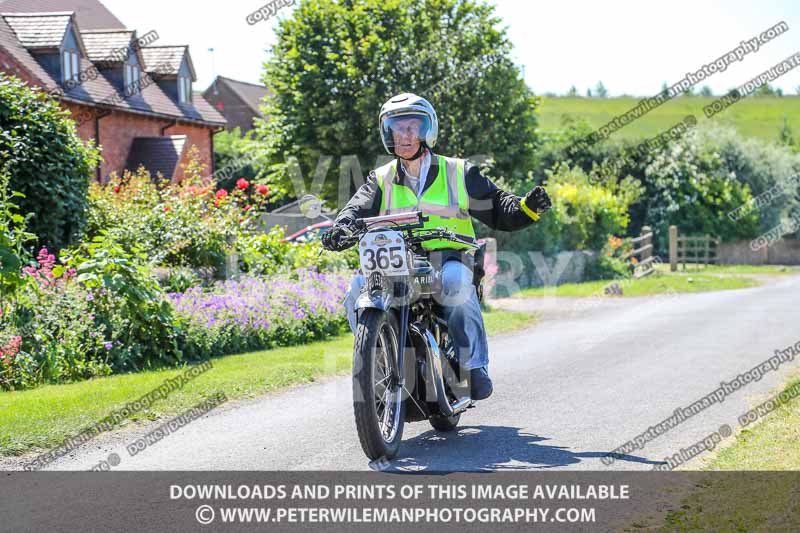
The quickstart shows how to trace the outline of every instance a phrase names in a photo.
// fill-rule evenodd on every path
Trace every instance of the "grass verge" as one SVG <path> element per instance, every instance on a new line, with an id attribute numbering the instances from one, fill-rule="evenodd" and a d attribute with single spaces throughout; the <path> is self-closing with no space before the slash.
<path id="1" fill-rule="evenodd" d="M 42 386 L 31 390 L 0 393 L 0 456 L 19 455 L 31 449 L 52 447 L 107 416 L 113 411 L 155 389 L 167 380 L 182 373 L 183 369 L 166 369 L 112 376 L 70 384 Z M 131 416 L 133 421 L 152 420 L 182 412 L 218 391 L 224 391 L 230 400 L 251 398 L 294 385 L 311 382 L 323 376 L 350 372 L 352 356 L 352 337 L 349 333 L 329 340 L 303 345 L 222 357 L 213 359 L 213 369 L 201 375 L 167 397 L 151 405 L 150 409 Z M 491 335 L 506 333 L 533 325 L 539 317 L 525 313 L 485 308 L 484 315 L 487 331 Z"/>
<path id="2" fill-rule="evenodd" d="M 667 512 L 659 529 L 674 531 L 795 531 L 800 521 L 800 487 L 792 471 L 800 470 L 800 400 L 800 379 L 795 379 L 781 393 L 786 399 L 780 406 L 753 425 L 742 430 L 731 445 L 724 448 L 706 465 L 705 470 L 712 471 L 673 509 Z"/>
<path id="3" fill-rule="evenodd" d="M 790 275 L 795 274 L 800 274 L 800 267 L 796 266 L 766 265 L 711 265 L 705 266 L 691 265 L 684 271 L 681 266 L 675 274 L 694 274 L 698 273 L 713 274 L 732 274 L 736 275 L 745 274 L 754 274 L 777 275 L 786 274 Z M 664 273 L 669 273 L 669 264 L 663 263 L 655 266 L 657 271 Z"/>
<path id="4" fill-rule="evenodd" d="M 655 273 L 645 278 L 615 281 L 623 291 L 622 297 L 652 295 L 676 292 L 683 293 L 738 289 L 752 287 L 760 285 L 759 281 L 745 277 L 721 277 L 709 274 Z M 514 297 L 580 297 L 603 296 L 605 287 L 614 282 L 614 280 L 601 280 L 589 282 L 566 284 L 555 287 L 528 288 L 517 293 Z"/>

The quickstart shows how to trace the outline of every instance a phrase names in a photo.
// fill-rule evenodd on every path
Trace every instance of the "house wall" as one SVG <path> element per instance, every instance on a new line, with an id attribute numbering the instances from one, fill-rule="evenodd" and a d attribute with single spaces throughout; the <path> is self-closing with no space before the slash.
<path id="1" fill-rule="evenodd" d="M 199 161 L 204 166 L 203 175 L 205 178 L 211 176 L 213 172 L 213 153 L 210 129 L 192 125 L 181 124 L 171 127 L 165 131 L 165 135 L 187 135 L 187 141 L 185 145 L 184 154 L 175 177 L 175 181 L 181 181 L 184 177 L 183 169 L 180 165 L 184 165 L 188 163 L 188 156 L 191 146 L 197 146 L 199 153 Z"/>
<path id="2" fill-rule="evenodd" d="M 211 165 L 212 161 L 211 128 L 182 124 L 173 126 L 170 120 L 153 118 L 124 112 L 115 111 L 111 114 L 103 117 L 99 120 L 100 138 L 99 143 L 102 148 L 103 161 L 101 165 L 100 175 L 101 181 L 105 182 L 113 171 L 120 176 L 124 170 L 133 140 L 137 137 L 157 137 L 175 135 L 188 135 L 181 164 L 186 164 L 189 148 L 195 144 L 199 150 L 199 161 L 206 166 L 203 176 L 211 176 Z M 95 120 L 90 120 L 78 126 L 78 133 L 83 140 L 96 139 Z M 80 116 L 81 112 L 94 112 L 94 108 L 66 102 L 62 102 L 62 106 L 67 109 L 75 116 Z M 183 172 L 180 167 L 173 180 L 178 181 L 183 179 Z M 162 128 L 166 128 L 162 135 Z"/>

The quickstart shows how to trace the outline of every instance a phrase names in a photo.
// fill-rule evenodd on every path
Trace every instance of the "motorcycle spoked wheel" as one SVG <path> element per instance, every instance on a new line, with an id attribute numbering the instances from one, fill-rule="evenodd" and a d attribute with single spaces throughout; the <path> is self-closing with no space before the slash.
<path id="1" fill-rule="evenodd" d="M 432 415 L 429 419 L 431 426 L 436 430 L 442 432 L 450 432 L 455 430 L 459 422 L 461 414 L 460 413 L 449 417 L 439 414 Z M 455 348 L 449 335 L 445 333 L 442 345 L 442 352 L 445 356 L 445 364 L 450 364 L 448 361 L 455 357 L 454 352 Z"/>
<path id="2" fill-rule="evenodd" d="M 363 309 L 360 314 L 355 335 L 353 370 L 353 401 L 356 427 L 364 453 L 372 460 L 383 458 L 391 460 L 399 451 L 405 420 L 405 405 L 401 388 L 397 385 L 389 387 L 391 371 L 397 364 L 399 329 L 394 315 L 377 309 Z"/>

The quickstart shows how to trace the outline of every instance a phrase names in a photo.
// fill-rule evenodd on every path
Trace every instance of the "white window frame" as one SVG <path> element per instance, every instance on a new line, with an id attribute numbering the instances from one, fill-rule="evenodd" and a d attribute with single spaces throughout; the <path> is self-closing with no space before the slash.
<path id="1" fill-rule="evenodd" d="M 182 76 L 178 78 L 179 100 L 180 103 L 191 103 L 192 89 L 191 80 L 190 78 Z"/>
<path id="2" fill-rule="evenodd" d="M 79 79 L 79 73 L 80 69 L 79 54 L 74 50 L 64 50 L 62 55 L 63 77 L 64 84 L 71 81 L 78 83 Z"/>
<path id="3" fill-rule="evenodd" d="M 124 65 L 124 84 L 126 95 L 131 96 L 141 92 L 141 72 L 137 65 L 126 63 Z"/>

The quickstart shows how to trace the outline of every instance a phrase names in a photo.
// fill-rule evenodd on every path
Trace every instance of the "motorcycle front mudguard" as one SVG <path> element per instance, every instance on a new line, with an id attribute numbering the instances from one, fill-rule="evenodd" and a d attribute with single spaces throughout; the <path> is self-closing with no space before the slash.
<path id="1" fill-rule="evenodd" d="M 358 296 L 354 307 L 356 311 L 367 308 L 374 308 L 387 311 L 391 308 L 394 301 L 393 297 L 387 291 L 379 290 L 374 290 L 372 291 L 364 291 Z"/>

